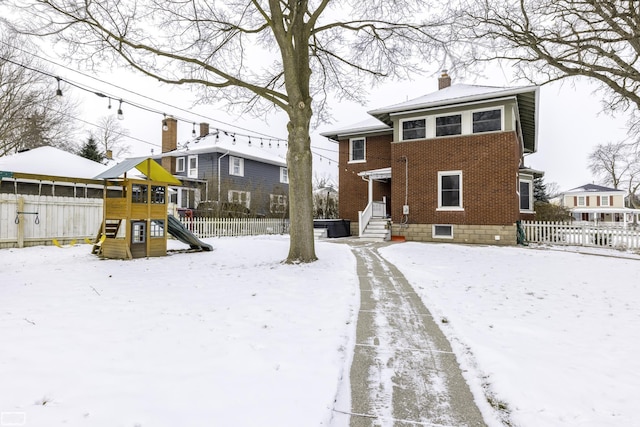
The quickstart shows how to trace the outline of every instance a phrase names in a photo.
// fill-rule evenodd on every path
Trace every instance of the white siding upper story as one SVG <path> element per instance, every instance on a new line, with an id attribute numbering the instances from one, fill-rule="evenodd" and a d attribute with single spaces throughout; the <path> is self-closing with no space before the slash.
<path id="1" fill-rule="evenodd" d="M 604 209 L 609 208 L 613 209 L 618 208 L 624 208 L 624 203 L 625 191 L 591 184 L 589 184 L 575 188 L 562 194 L 561 204 L 569 208 L 599 208 Z"/>

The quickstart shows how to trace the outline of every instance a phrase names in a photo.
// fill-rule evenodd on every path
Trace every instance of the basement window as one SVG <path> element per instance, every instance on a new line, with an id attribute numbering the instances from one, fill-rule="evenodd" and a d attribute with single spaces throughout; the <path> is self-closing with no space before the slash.
<path id="1" fill-rule="evenodd" d="M 452 239 L 453 237 L 453 225 L 433 225 L 432 232 L 432 237 L 435 238 L 448 239 Z"/>

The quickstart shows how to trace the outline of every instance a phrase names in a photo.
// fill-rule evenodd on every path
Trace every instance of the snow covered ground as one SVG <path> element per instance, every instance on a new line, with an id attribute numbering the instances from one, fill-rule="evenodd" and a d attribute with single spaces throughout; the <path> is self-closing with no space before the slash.
<path id="1" fill-rule="evenodd" d="M 62 249 L 51 246 L 0 250 L 0 425 L 129 427 L 200 426 L 328 426 L 339 380 L 350 363 L 359 299 L 355 262 L 347 245 L 318 240 L 316 248 L 320 261 L 310 265 L 281 265 L 288 251 L 288 236 L 209 239 L 214 252 L 174 253 L 166 257 L 128 261 L 98 260 L 86 244 Z M 527 248 L 402 243 L 385 247 L 379 251 L 403 271 L 448 335 L 476 396 L 482 399 L 482 387 L 489 387 L 496 401 L 506 404 L 517 427 L 560 426 L 640 426 L 637 403 L 640 392 L 640 282 L 640 260 Z M 171 247 L 185 248 L 172 240 Z"/>
<path id="2" fill-rule="evenodd" d="M 62 249 L 51 246 L 1 250 L 0 298 L 0 411 L 4 425 L 129 427 L 294 426 L 328 424 L 339 380 L 349 355 L 359 300 L 353 257 L 346 245 L 317 244 L 318 263 L 294 266 L 280 264 L 288 253 L 288 237 L 207 239 L 215 247 L 213 252 L 171 254 L 167 257 L 127 261 L 101 260 L 90 253 L 91 246 L 83 245 Z M 173 247 L 187 247 L 177 242 L 171 241 Z"/>
<path id="3" fill-rule="evenodd" d="M 524 427 L 553 426 L 590 427 L 639 426 L 640 366 L 640 257 L 612 250 L 594 249 L 577 249 L 591 254 L 570 253 L 578 248 L 562 248 L 558 251 L 540 248 L 493 247 L 407 243 L 382 249 L 382 255 L 397 266 L 412 284 L 449 338 L 474 392 L 479 395 L 484 382 L 493 391 L 496 404 L 506 404 L 516 425 Z M 620 259 L 615 256 L 624 256 L 635 259 Z"/>

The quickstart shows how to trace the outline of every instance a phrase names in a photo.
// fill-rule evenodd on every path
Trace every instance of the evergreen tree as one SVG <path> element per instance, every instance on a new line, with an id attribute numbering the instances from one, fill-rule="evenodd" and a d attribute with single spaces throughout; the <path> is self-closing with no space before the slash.
<path id="1" fill-rule="evenodd" d="M 105 159 L 104 154 L 99 151 L 98 146 L 94 138 L 91 136 L 83 146 L 78 154 L 83 157 L 100 163 Z"/>
<path id="2" fill-rule="evenodd" d="M 545 203 L 549 202 L 549 196 L 547 193 L 547 189 L 542 177 L 535 177 L 534 180 L 533 187 L 534 197 L 534 201 L 541 202 L 545 202 Z"/>

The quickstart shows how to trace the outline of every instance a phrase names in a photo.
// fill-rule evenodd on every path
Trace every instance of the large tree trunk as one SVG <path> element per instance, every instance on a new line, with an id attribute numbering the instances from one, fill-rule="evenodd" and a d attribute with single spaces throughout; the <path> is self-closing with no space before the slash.
<path id="1" fill-rule="evenodd" d="M 312 172 L 312 156 L 310 148 L 310 122 L 312 115 L 310 99 L 308 102 L 301 102 L 290 109 L 288 128 L 288 150 L 287 154 L 289 185 L 290 237 L 289 254 L 286 263 L 306 263 L 316 261 L 313 228 Z"/>

